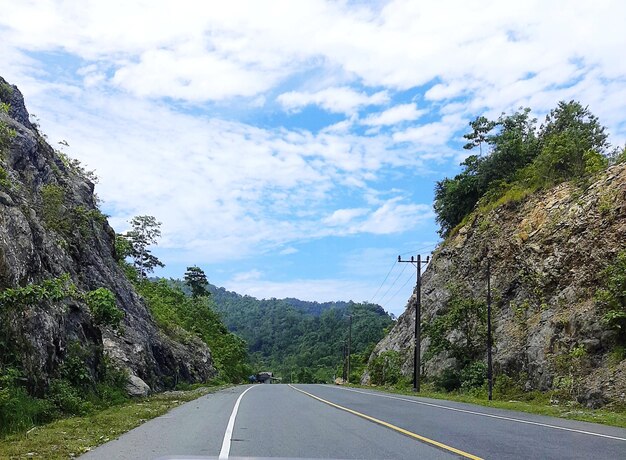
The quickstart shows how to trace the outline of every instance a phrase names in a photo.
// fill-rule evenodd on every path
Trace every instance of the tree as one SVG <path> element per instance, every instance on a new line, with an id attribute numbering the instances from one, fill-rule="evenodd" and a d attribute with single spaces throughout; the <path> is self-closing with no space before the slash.
<path id="1" fill-rule="evenodd" d="M 579 102 L 573 101 L 567 102 L 561 101 L 546 117 L 545 123 L 541 126 L 539 136 L 541 147 L 541 152 L 534 163 L 533 176 L 538 185 L 543 186 L 583 177 L 603 169 L 608 163 L 607 155 L 610 144 L 605 129 L 587 107 L 583 107 Z"/>
<path id="2" fill-rule="evenodd" d="M 536 119 L 530 117 L 530 108 L 521 108 L 512 114 L 500 116 L 497 122 L 488 120 L 484 117 L 479 117 L 469 124 L 475 130 L 463 137 L 472 141 L 463 148 L 470 149 L 485 142 L 491 146 L 491 154 L 484 156 L 471 155 L 460 165 L 464 167 L 462 172 L 451 179 L 446 178 L 436 183 L 434 208 L 437 215 L 436 219 L 440 226 L 440 235 L 445 236 L 462 221 L 465 216 L 472 212 L 480 199 L 490 190 L 497 197 L 497 192 L 516 179 L 520 172 L 537 157 L 539 150 L 535 127 Z M 497 131 L 487 136 L 497 126 Z"/>
<path id="3" fill-rule="evenodd" d="M 156 256 L 152 255 L 148 247 L 153 244 L 157 244 L 158 239 L 161 235 L 160 227 L 162 223 L 157 221 L 155 217 L 146 215 L 142 216 L 137 216 L 130 220 L 133 229 L 127 232 L 124 236 L 131 246 L 131 250 L 129 256 L 134 259 L 134 265 L 141 279 L 145 278 L 147 273 L 153 272 L 155 267 L 164 267 L 164 265 Z"/>
<path id="4" fill-rule="evenodd" d="M 208 281 L 204 272 L 202 269 L 196 266 L 187 267 L 187 270 L 184 276 L 185 282 L 192 290 L 192 297 L 196 298 L 198 297 L 211 295 L 206 288 Z"/>
<path id="5" fill-rule="evenodd" d="M 479 116 L 474 121 L 468 122 L 473 131 L 470 133 L 464 135 L 463 137 L 470 141 L 462 148 L 470 150 L 479 145 L 481 157 L 482 155 L 482 144 L 488 141 L 487 135 L 498 123 L 489 120 L 483 116 Z"/>
<path id="6" fill-rule="evenodd" d="M 587 106 L 583 107 L 580 102 L 571 100 L 570 102 L 560 101 L 555 109 L 554 109 L 546 116 L 546 120 L 540 129 L 540 137 L 544 140 L 555 134 L 568 132 L 574 135 L 578 138 L 583 150 L 593 150 L 601 154 L 605 154 L 610 145 L 608 141 L 608 135 L 605 127 L 600 124 L 598 118 L 592 114 Z"/>

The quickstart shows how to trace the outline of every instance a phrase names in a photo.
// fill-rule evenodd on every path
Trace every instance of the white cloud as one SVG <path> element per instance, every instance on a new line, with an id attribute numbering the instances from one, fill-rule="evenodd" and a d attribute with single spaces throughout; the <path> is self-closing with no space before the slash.
<path id="1" fill-rule="evenodd" d="M 246 272 L 238 273 L 232 278 L 233 282 L 238 283 L 250 281 L 255 280 L 257 280 L 261 278 L 262 274 L 259 270 L 251 270 Z"/>
<path id="2" fill-rule="evenodd" d="M 383 91 L 369 95 L 364 92 L 358 92 L 348 87 L 338 87 L 334 88 L 328 88 L 314 93 L 293 91 L 282 94 L 278 96 L 277 100 L 287 111 L 297 111 L 308 105 L 316 105 L 332 113 L 342 113 L 349 115 L 355 112 L 361 107 L 373 105 L 380 105 L 386 103 L 389 99 L 387 92 Z"/>
<path id="3" fill-rule="evenodd" d="M 340 209 L 335 211 L 329 216 L 323 219 L 323 223 L 330 226 L 339 225 L 344 225 L 350 222 L 356 218 L 361 216 L 367 213 L 369 209 L 363 208 L 355 208 L 353 209 Z"/>
<path id="4" fill-rule="evenodd" d="M 243 123 L 189 115 L 177 112 L 162 104 L 123 95 L 74 89 L 66 91 L 64 99 L 57 99 L 58 94 L 38 84 L 25 90 L 38 94 L 32 110 L 42 118 L 43 129 L 54 143 L 58 139 L 67 139 L 70 145 L 67 153 L 78 157 L 103 178 L 97 188 L 98 194 L 104 199 L 106 211 L 114 215 L 112 222 L 123 230 L 127 219 L 134 215 L 145 214 L 156 215 L 163 223 L 163 238 L 159 246 L 172 261 L 192 259 L 199 263 L 207 261 L 217 262 L 272 250 L 300 241 L 327 236 L 361 233 L 390 233 L 406 230 L 407 225 L 381 225 L 375 229 L 364 224 L 367 210 L 339 211 L 329 218 L 327 208 L 335 206 L 336 195 L 351 189 L 355 202 L 367 202 L 380 170 L 402 166 L 419 168 L 419 161 L 412 150 L 397 148 L 390 137 L 364 137 L 353 134 L 322 132 L 316 135 L 307 132 L 282 129 L 262 129 Z"/>
<path id="5" fill-rule="evenodd" d="M 318 302 L 344 300 L 352 300 L 357 302 L 366 301 L 374 294 L 371 284 L 350 279 L 299 279 L 281 282 L 265 280 L 233 280 L 223 282 L 225 288 L 244 295 L 248 295 L 260 298 L 285 298 L 289 297 Z"/>
<path id="6" fill-rule="evenodd" d="M 427 110 L 418 110 L 416 104 L 413 103 L 409 104 L 403 104 L 395 106 L 380 113 L 373 114 L 361 121 L 364 125 L 375 126 L 394 125 L 406 121 L 414 121 L 427 113 Z"/>
<path id="7" fill-rule="evenodd" d="M 362 222 L 352 229 L 353 232 L 366 232 L 376 234 L 388 234 L 402 232 L 414 227 L 419 223 L 433 218 L 434 216 L 431 205 L 421 204 L 410 204 L 402 203 L 399 198 L 393 198 L 386 202 L 372 213 Z"/>
<path id="8" fill-rule="evenodd" d="M 454 134 L 461 128 L 467 124 L 458 114 L 444 116 L 441 121 L 433 122 L 415 127 L 410 127 L 405 130 L 394 133 L 393 138 L 395 142 L 412 142 L 421 145 L 429 146 L 440 145 L 442 146 L 452 139 Z"/>
<path id="9" fill-rule="evenodd" d="M 441 101 L 464 94 L 473 111 L 494 110 L 496 114 L 542 98 L 553 107 L 559 98 L 580 98 L 584 102 L 598 98 L 597 89 L 617 83 L 621 90 L 626 72 L 626 60 L 619 58 L 626 45 L 621 19 L 626 16 L 625 2 L 602 0 L 593 4 L 582 0 L 568 2 L 567 9 L 558 3 L 533 0 L 514 4 L 492 0 L 479 5 L 459 0 L 443 0 L 434 4 L 401 0 L 377 4 L 304 0 L 296 2 L 276 2 L 269 6 L 253 1 L 237 1 L 212 5 L 193 0 L 140 2 L 117 0 L 103 3 L 95 0 L 45 1 L 26 0 L 6 6 L 0 19 L 2 47 L 0 54 L 9 78 L 22 77 L 53 71 L 49 68 L 36 68 L 36 62 L 19 50 L 69 53 L 87 64 L 96 64 L 107 71 L 86 75 L 85 85 L 115 85 L 140 96 L 175 98 L 193 102 L 221 101 L 234 97 L 248 97 L 251 103 L 268 90 L 278 92 L 291 110 L 312 102 L 336 113 L 350 113 L 374 102 L 367 100 L 377 93 L 382 101 L 391 92 L 437 82 L 425 95 L 427 101 Z M 599 108 L 606 124 L 618 128 L 626 103 L 613 99 L 609 108 Z M 554 91 L 554 87 L 585 74 L 590 76 L 589 84 Z M 302 80 L 302 85 L 285 93 L 280 83 Z"/>

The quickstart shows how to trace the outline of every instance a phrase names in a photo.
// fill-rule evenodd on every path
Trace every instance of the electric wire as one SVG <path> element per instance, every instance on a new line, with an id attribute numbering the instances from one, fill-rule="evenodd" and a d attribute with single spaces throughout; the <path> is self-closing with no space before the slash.
<path id="1" fill-rule="evenodd" d="M 410 275 L 405 282 L 396 292 L 392 297 L 388 299 L 383 308 L 385 308 L 386 309 L 394 298 L 404 289 L 409 282 L 410 281 L 414 278 L 413 274 Z"/>
<path id="2" fill-rule="evenodd" d="M 397 261 L 394 261 L 386 275 L 374 294 L 371 298 L 369 302 L 372 303 L 383 287 L 385 283 L 388 279 L 391 273 L 397 264 Z M 431 251 L 437 247 L 438 243 L 432 243 L 434 244 L 427 245 L 412 251 L 406 252 L 399 255 L 404 256 L 410 254 L 415 254 L 425 250 Z M 379 304 L 381 304 L 383 300 L 394 286 L 397 282 L 406 268 L 406 265 L 404 265 L 402 271 L 398 275 L 393 282 L 378 301 Z M 396 296 L 400 292 L 398 291 L 392 298 Z M 388 303 L 391 299 L 386 302 Z M 405 286 L 408 282 L 407 280 Z"/>
<path id="3" fill-rule="evenodd" d="M 384 295 L 377 301 L 382 303 L 383 299 L 386 297 L 389 292 L 397 282 L 398 280 L 402 275 L 405 270 L 407 265 L 405 264 L 400 272 L 393 282 L 389 287 L 385 293 Z"/>
<path id="4" fill-rule="evenodd" d="M 375 293 L 370 300 L 369 303 L 372 303 L 373 300 L 380 291 L 382 287 L 387 280 L 389 276 L 397 262 L 396 263 L 395 259 L 391 266 L 384 279 L 378 288 Z"/>
<path id="5" fill-rule="evenodd" d="M 402 256 L 412 254 L 416 254 L 421 252 L 422 251 L 427 250 L 431 250 L 435 248 L 438 244 L 439 243 L 435 243 L 430 245 L 422 247 L 412 251 L 407 252 L 400 254 Z"/>

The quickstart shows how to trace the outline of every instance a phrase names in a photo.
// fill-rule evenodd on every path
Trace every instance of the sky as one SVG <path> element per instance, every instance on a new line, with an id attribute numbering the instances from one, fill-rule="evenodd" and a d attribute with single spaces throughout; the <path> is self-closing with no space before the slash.
<path id="1" fill-rule="evenodd" d="M 154 215 L 162 224 L 162 238 L 153 251 L 167 266 L 154 274 L 179 279 L 190 265 L 200 266 L 213 284 L 261 298 L 290 297 L 321 301 L 341 300 L 372 301 L 399 316 L 414 287 L 415 267 L 396 263 L 397 256 L 429 255 L 439 242 L 432 204 L 435 182 L 460 172 L 459 163 L 470 153 L 461 147 L 469 122 L 481 114 L 493 119 L 524 106 L 540 119 L 561 100 L 577 99 L 591 110 L 608 129 L 613 145 L 623 145 L 626 138 L 626 2 L 616 0 L 577 1 L 526 0 L 522 2 L 454 0 L 338 1 L 304 0 L 243 1 L 87 0 L 0 0 L 0 75 L 21 89 L 29 109 L 52 145 L 96 171 L 100 179 L 95 189 L 115 231 L 125 232 L 133 215 Z"/>

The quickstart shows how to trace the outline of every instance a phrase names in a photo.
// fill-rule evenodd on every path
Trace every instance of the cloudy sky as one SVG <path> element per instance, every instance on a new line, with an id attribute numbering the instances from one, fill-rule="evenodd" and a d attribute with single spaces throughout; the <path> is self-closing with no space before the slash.
<path id="1" fill-rule="evenodd" d="M 101 180 L 96 189 L 116 231 L 126 231 L 130 216 L 152 214 L 162 222 L 163 238 L 155 252 L 168 266 L 157 275 L 181 277 L 188 265 L 199 264 L 214 284 L 262 298 L 291 296 L 312 300 L 372 300 L 399 315 L 412 289 L 415 270 L 407 264 L 394 264 L 397 255 L 428 254 L 438 242 L 432 206 L 434 182 L 457 172 L 468 122 L 480 114 L 492 117 L 528 105 L 540 118 L 560 100 L 580 99 L 610 129 L 612 144 L 623 144 L 626 134 L 626 28 L 626 3 L 620 0 L 568 1 L 359 1 L 283 0 L 266 1 L 64 0 L 0 0 L 0 75 L 19 87 L 51 143 L 67 140 L 66 152 L 96 171 Z"/>

